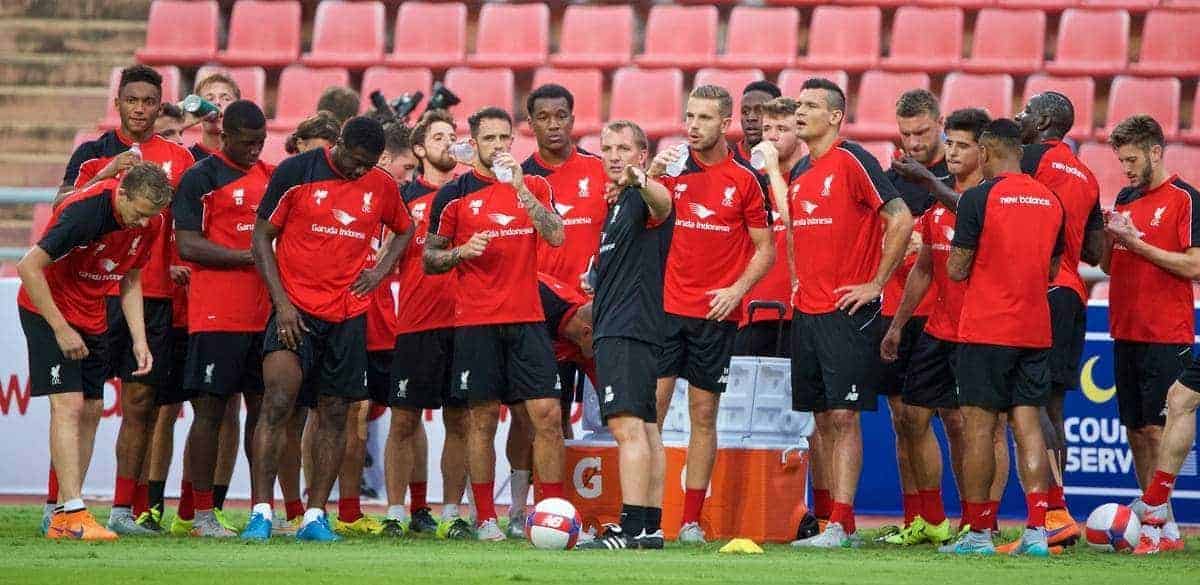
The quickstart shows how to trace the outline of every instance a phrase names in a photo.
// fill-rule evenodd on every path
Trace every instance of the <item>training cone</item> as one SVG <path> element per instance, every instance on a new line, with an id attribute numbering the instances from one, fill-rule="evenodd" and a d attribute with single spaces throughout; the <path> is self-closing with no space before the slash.
<path id="1" fill-rule="evenodd" d="M 763 549 L 752 540 L 744 538 L 735 538 L 728 543 L 719 550 L 720 553 L 731 554 L 764 554 Z"/>

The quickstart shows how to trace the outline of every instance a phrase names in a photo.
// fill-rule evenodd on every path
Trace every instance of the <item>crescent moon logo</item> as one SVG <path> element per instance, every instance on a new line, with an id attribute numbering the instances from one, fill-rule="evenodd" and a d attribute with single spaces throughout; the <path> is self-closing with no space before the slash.
<path id="1" fill-rule="evenodd" d="M 1100 404 L 1104 403 L 1112 399 L 1116 392 L 1115 385 L 1108 388 L 1099 387 L 1094 381 L 1093 376 L 1093 369 L 1096 363 L 1099 359 L 1099 356 L 1093 356 L 1085 361 L 1080 372 L 1080 383 L 1082 391 L 1086 398 L 1095 403 Z"/>

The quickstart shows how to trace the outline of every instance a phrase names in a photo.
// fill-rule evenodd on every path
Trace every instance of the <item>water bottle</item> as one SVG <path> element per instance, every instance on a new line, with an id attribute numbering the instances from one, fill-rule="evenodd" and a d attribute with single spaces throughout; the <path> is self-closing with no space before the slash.
<path id="1" fill-rule="evenodd" d="M 764 169 L 766 165 L 765 157 L 761 150 L 756 149 L 752 151 L 750 163 L 754 169 L 760 171 Z"/>
<path id="2" fill-rule="evenodd" d="M 511 168 L 493 163 L 491 169 L 498 182 L 503 183 L 510 183 L 514 177 Z"/>
<path id="3" fill-rule="evenodd" d="M 677 177 L 681 175 L 686 169 L 689 156 L 689 145 L 685 142 L 677 145 L 673 147 L 675 151 L 679 156 L 677 160 L 666 167 L 665 171 L 668 176 Z"/>
<path id="4" fill-rule="evenodd" d="M 130 147 L 128 151 L 136 155 L 139 159 L 144 158 L 140 147 L 140 143 L 134 142 Z"/>
<path id="5" fill-rule="evenodd" d="M 469 141 L 464 141 L 455 142 L 455 143 L 451 145 L 449 151 L 452 157 L 459 163 L 467 164 L 474 158 L 475 154 L 474 150 Z"/>
<path id="6" fill-rule="evenodd" d="M 185 112 L 200 118 L 205 118 L 220 111 L 218 107 L 210 102 L 195 94 L 192 94 L 185 97 L 178 105 Z"/>

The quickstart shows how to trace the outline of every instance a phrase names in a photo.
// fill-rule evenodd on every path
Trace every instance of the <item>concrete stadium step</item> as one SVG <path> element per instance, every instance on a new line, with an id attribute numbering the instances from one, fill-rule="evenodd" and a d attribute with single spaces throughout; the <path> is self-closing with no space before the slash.
<path id="1" fill-rule="evenodd" d="M 35 18 L 9 18 L 0 21 L 0 53 L 77 54 L 118 54 L 131 55 L 145 43 L 146 25 L 144 21 L 106 20 L 70 20 Z"/>
<path id="2" fill-rule="evenodd" d="M 0 17 L 33 17 L 67 19 L 94 18 L 132 20 L 140 20 L 144 22 L 148 16 L 151 0 L 0 0 Z"/>
<path id="3" fill-rule="evenodd" d="M 48 187 L 60 185 L 68 157 L 58 154 L 42 154 L 0 153 L 0 185 L 16 187 Z"/>
<path id="4" fill-rule="evenodd" d="M 71 153 L 75 134 L 78 129 L 87 126 L 69 122 L 53 121 L 39 121 L 27 118 L 15 120 L 7 118 L 0 120 L 0 152 L 61 154 L 65 157 Z"/>
<path id="5" fill-rule="evenodd" d="M 5 53 L 0 55 L 0 85 L 98 86 L 107 86 L 112 67 L 133 65 L 134 61 L 132 54 L 53 54 Z"/>
<path id="6" fill-rule="evenodd" d="M 73 124 L 82 127 L 95 124 L 105 114 L 107 102 L 107 87 L 57 87 L 37 86 L 31 87 L 7 85 L 0 85 L 0 120 L 10 121 L 51 122 L 55 124 Z"/>

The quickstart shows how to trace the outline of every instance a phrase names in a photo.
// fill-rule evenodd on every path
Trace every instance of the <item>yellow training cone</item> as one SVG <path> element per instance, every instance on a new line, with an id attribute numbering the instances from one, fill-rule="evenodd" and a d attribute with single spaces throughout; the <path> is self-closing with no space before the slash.
<path id="1" fill-rule="evenodd" d="M 720 553 L 733 554 L 764 554 L 763 549 L 752 540 L 744 538 L 735 538 L 719 550 Z"/>

